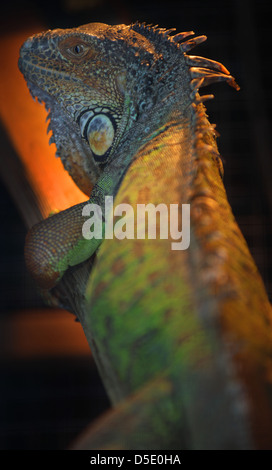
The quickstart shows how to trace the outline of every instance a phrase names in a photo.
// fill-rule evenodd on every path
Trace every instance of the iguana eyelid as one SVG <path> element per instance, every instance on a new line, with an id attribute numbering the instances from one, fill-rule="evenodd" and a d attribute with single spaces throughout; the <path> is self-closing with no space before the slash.
<path id="1" fill-rule="evenodd" d="M 74 37 L 72 38 L 67 38 L 63 41 L 59 43 L 59 48 L 61 52 L 66 58 L 70 58 L 76 60 L 80 60 L 88 55 L 93 55 L 93 52 L 88 44 L 87 44 L 79 38 Z M 80 49 L 80 51 L 76 52 L 75 51 L 76 47 Z"/>
<path id="2" fill-rule="evenodd" d="M 78 43 L 66 48 L 66 50 L 69 55 L 75 58 L 81 58 L 85 56 L 88 53 L 89 49 L 85 44 L 81 43 Z M 77 48 L 80 50 L 76 51 L 76 49 Z"/>
<path id="3" fill-rule="evenodd" d="M 82 44 L 77 44 L 68 49 L 69 51 L 77 56 L 82 55 L 86 50 Z M 75 49 L 79 48 L 78 49 L 78 50 Z"/>

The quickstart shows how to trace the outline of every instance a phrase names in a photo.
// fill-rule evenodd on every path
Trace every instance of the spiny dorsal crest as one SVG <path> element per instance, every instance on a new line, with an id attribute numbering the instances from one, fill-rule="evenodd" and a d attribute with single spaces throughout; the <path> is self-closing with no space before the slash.
<path id="1" fill-rule="evenodd" d="M 189 39 L 187 38 L 196 34 L 192 31 L 184 32 L 173 35 L 170 34 L 176 30 L 175 28 L 168 29 L 164 28 L 160 28 L 156 25 L 149 25 L 137 22 L 131 25 L 131 29 L 146 37 L 148 39 L 158 48 L 162 48 L 162 52 L 163 54 L 163 49 L 174 52 L 174 50 L 180 49 L 184 54 L 186 61 L 190 68 L 191 80 L 191 89 L 194 92 L 192 98 L 194 98 L 199 88 L 218 81 L 225 81 L 239 91 L 239 87 L 227 69 L 220 63 L 216 61 L 202 57 L 196 56 L 190 56 L 186 54 L 188 52 L 193 48 L 205 41 L 208 38 L 204 35 Z"/>
<path id="2" fill-rule="evenodd" d="M 131 27 L 133 30 L 144 36 L 151 41 L 156 43 L 159 45 L 163 45 L 168 46 L 171 44 L 172 49 L 175 44 L 178 49 L 179 45 L 178 43 L 186 38 L 195 34 L 193 31 L 179 33 L 175 35 L 171 35 L 172 32 L 176 31 L 176 28 L 172 28 L 167 30 L 166 28 L 159 28 L 158 25 L 147 25 L 146 23 L 141 23 L 137 22 L 131 25 Z M 206 39 L 206 36 L 201 36 Z"/>

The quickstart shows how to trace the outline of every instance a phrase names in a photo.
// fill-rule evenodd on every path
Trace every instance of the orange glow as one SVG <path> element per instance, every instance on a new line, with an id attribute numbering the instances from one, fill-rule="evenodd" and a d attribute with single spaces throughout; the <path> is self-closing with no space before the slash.
<path id="1" fill-rule="evenodd" d="M 47 114 L 43 106 L 36 102 L 31 97 L 24 79 L 17 66 L 20 46 L 30 36 L 45 29 L 44 27 L 38 25 L 36 30 L 21 31 L 15 34 L 0 37 L 0 60 L 1 65 L 0 84 L 0 117 L 25 168 L 28 180 L 39 202 L 40 210 L 45 218 L 50 212 L 61 210 L 88 199 L 77 187 L 63 167 L 60 159 L 55 157 L 55 145 L 49 145 L 49 137 L 46 132 L 47 128 L 46 118 Z"/>
<path id="2" fill-rule="evenodd" d="M 0 118 L 18 156 L 24 168 L 27 179 L 38 202 L 38 206 L 43 217 L 47 217 L 51 211 L 59 211 L 88 199 L 77 187 L 69 175 L 64 169 L 60 159 L 55 157 L 55 145 L 49 146 L 49 137 L 47 133 L 46 112 L 43 106 L 33 101 L 24 79 L 17 66 L 20 47 L 29 36 L 46 29 L 38 24 L 36 29 L 21 31 L 0 37 Z M 90 349 L 80 324 L 75 321 L 75 317 L 71 314 L 62 310 L 50 309 L 38 310 L 31 311 L 24 311 L 5 316 L 0 321 L 3 341 L 1 346 L 2 358 L 7 357 L 13 358 L 60 356 L 90 355 Z M 12 172 L 8 175 L 11 182 L 11 193 L 18 191 L 16 184 L 16 176 Z M 0 157 L 5 164 L 6 155 L 3 151 Z"/>
<path id="3" fill-rule="evenodd" d="M 17 358 L 23 359 L 27 358 L 31 358 L 74 356 L 87 355 L 91 357 L 91 352 L 82 328 L 79 322 L 75 322 L 75 317 L 70 313 L 63 310 L 55 309 L 38 309 L 34 310 L 15 312 L 11 315 L 3 316 L 0 321 L 0 325 L 2 333 L 2 340 L 1 351 L 2 357 Z"/>

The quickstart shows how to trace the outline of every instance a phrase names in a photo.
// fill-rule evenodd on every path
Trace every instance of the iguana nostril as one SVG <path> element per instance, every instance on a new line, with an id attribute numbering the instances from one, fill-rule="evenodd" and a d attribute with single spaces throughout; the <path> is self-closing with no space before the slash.
<path id="1" fill-rule="evenodd" d="M 25 52 L 23 51 L 29 49 L 32 47 L 33 41 L 32 37 L 31 37 L 27 39 L 24 43 L 21 49 L 21 51 Z"/>

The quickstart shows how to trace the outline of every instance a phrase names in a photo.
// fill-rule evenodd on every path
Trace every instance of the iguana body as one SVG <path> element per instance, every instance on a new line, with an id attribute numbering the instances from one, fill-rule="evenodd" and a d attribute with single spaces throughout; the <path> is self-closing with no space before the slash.
<path id="1" fill-rule="evenodd" d="M 194 45 L 203 41 L 205 36 L 179 43 L 192 33 L 170 36 L 169 32 L 138 24 L 130 26 L 109 26 L 95 23 L 70 30 L 50 31 L 30 38 L 22 47 L 19 65 L 32 92 L 50 108 L 51 125 L 57 148 L 66 168 L 79 186 L 88 193 L 93 185 L 90 201 L 104 207 L 104 196 L 113 196 L 115 206 L 122 203 L 130 204 L 136 210 L 137 204 L 179 204 L 180 219 L 183 204 L 191 205 L 191 243 L 187 250 L 171 250 L 171 239 L 111 239 L 86 241 L 82 236 L 82 205 L 73 207 L 35 226 L 29 234 L 26 250 L 27 262 L 34 276 L 41 285 L 50 288 L 58 281 L 69 265 L 75 264 L 96 253 L 96 258 L 86 291 L 86 320 L 91 332 L 89 341 L 114 409 L 79 441 L 78 447 L 111 449 L 260 448 L 272 446 L 271 366 L 272 350 L 271 310 L 262 282 L 228 204 L 221 176 L 222 170 L 213 128 L 208 122 L 198 88 L 213 81 L 224 80 L 236 86 L 228 71 L 219 63 L 186 54 Z"/>

